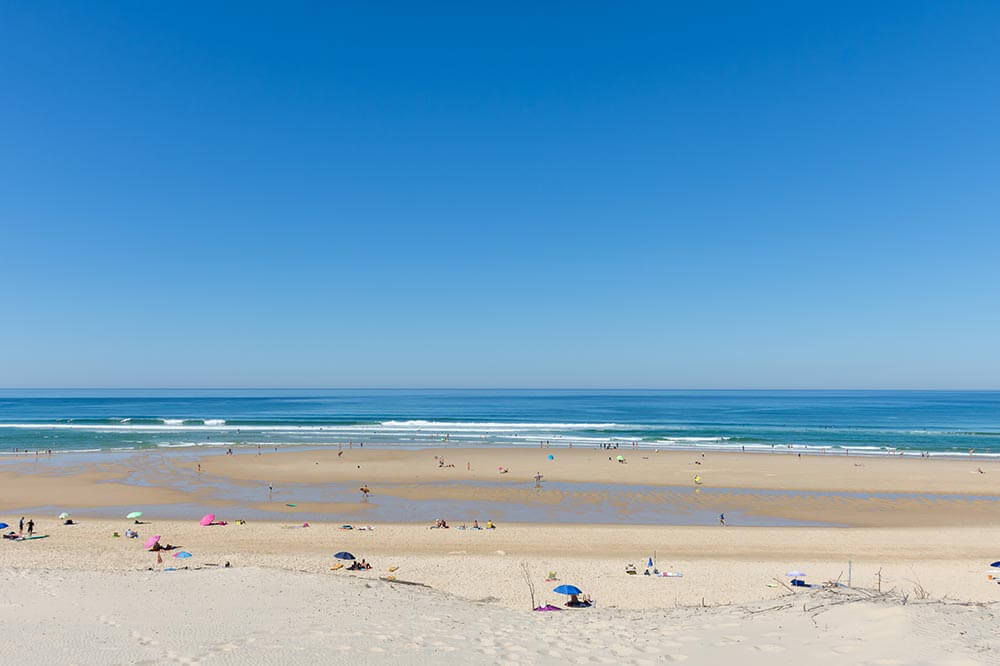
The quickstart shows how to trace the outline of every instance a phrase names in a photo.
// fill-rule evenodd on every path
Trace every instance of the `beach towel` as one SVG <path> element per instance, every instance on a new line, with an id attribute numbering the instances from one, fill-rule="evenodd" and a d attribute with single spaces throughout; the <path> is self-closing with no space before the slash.
<path id="1" fill-rule="evenodd" d="M 331 567 L 331 570 L 338 570 L 344 567 L 343 566 L 342 562 Z"/>

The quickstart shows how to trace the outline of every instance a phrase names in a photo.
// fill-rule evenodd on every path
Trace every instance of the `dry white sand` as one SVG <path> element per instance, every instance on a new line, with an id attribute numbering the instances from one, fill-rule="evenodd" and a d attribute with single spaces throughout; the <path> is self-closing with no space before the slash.
<path id="1" fill-rule="evenodd" d="M 846 599 L 829 592 L 811 591 L 753 605 L 652 610 L 596 609 L 540 613 L 463 600 L 437 591 L 368 580 L 262 568 L 213 569 L 169 572 L 92 572 L 0 569 L 0 613 L 5 661 L 51 664 L 227 664 L 402 663 L 406 664 L 557 663 L 659 664 L 684 662 L 694 664 L 985 664 L 997 662 L 997 608 L 983 605 L 951 605 L 894 599 L 833 605 Z"/>
<path id="2" fill-rule="evenodd" d="M 259 567 L 319 573 L 327 577 L 379 577 L 398 566 L 395 575 L 468 600 L 491 599 L 510 608 L 523 608 L 531 603 L 520 565 L 526 563 L 541 602 L 561 600 L 551 589 L 562 582 L 577 585 L 596 598 L 603 607 L 660 608 L 683 604 L 750 602 L 777 597 L 786 590 L 773 581 L 792 569 L 806 571 L 811 582 L 848 578 L 848 560 L 852 561 L 853 585 L 875 586 L 879 570 L 883 587 L 911 594 L 918 584 L 936 598 L 1000 603 L 1000 586 L 986 578 L 1000 542 L 1000 528 L 755 528 L 547 525 L 501 525 L 497 530 L 434 530 L 421 525 L 375 524 L 375 531 L 341 530 L 336 523 L 316 523 L 305 529 L 268 521 L 202 528 L 196 521 L 157 520 L 136 527 L 125 520 L 81 519 L 80 525 L 64 526 L 56 519 L 36 517 L 36 531 L 51 535 L 37 541 L 0 543 L 0 567 L 79 570 L 82 577 L 92 570 L 123 572 L 155 566 L 156 555 L 143 549 L 143 541 L 153 534 L 194 554 L 186 563 L 194 566 L 229 561 L 238 568 Z M 331 571 L 334 553 L 344 550 L 369 560 L 374 568 L 367 572 Z M 683 572 L 683 578 L 656 578 L 641 575 L 646 558 L 655 552 L 659 569 Z M 129 526 L 139 529 L 141 539 L 111 538 Z M 626 575 L 625 563 L 637 564 L 640 575 Z M 545 582 L 549 571 L 557 573 L 558 582 Z M 164 566 L 180 562 L 163 553 Z"/>

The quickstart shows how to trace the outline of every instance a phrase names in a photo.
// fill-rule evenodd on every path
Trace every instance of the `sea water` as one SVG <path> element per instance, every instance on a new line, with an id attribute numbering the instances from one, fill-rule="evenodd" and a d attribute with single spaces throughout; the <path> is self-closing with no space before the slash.
<path id="1" fill-rule="evenodd" d="M 899 455 L 983 455 L 1000 457 L 1000 391 L 720 391 L 648 390 L 396 390 L 353 389 L 321 390 L 5 390 L 0 390 L 0 453 L 19 451 L 96 451 L 216 446 L 233 447 L 316 445 L 431 447 L 448 446 L 566 446 L 598 448 L 604 445 L 650 449 L 710 448 L 731 450 Z"/>

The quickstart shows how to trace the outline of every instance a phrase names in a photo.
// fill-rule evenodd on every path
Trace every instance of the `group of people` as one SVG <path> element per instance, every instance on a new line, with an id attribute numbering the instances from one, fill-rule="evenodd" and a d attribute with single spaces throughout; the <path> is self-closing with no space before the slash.
<path id="1" fill-rule="evenodd" d="M 359 561 L 355 561 L 345 570 L 368 570 L 372 569 L 372 566 L 369 562 L 368 564 L 364 558 Z"/>
<path id="2" fill-rule="evenodd" d="M 17 533 L 11 530 L 3 535 L 3 538 L 12 540 L 20 538 L 25 535 L 25 527 L 26 525 L 23 515 L 20 519 Z M 32 536 L 34 531 L 34 523 L 32 519 L 29 519 L 27 523 L 27 536 Z"/>
<path id="3" fill-rule="evenodd" d="M 478 520 L 474 520 L 471 528 L 463 524 L 457 528 L 461 530 L 470 529 L 480 530 L 485 529 L 496 529 L 496 525 L 490 520 L 487 521 L 484 526 L 480 526 Z M 444 518 L 440 518 L 435 521 L 435 524 L 431 526 L 431 529 L 448 529 L 450 527 Z"/>

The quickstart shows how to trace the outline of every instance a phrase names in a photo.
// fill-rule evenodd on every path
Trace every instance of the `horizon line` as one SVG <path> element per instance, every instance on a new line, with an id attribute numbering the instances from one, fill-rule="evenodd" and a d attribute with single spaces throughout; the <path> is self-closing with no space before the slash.
<path id="1" fill-rule="evenodd" d="M 0 391 L 211 391 L 404 391 L 490 391 L 705 391 L 814 391 L 819 392 L 852 391 L 971 392 L 998 392 L 1000 388 L 910 387 L 901 388 L 893 387 L 848 387 L 828 388 L 806 387 L 610 387 L 603 386 L 573 387 L 548 386 L 544 387 L 497 387 L 483 386 L 461 387 L 407 386 L 351 387 L 287 386 L 214 386 L 210 387 L 184 386 L 49 386 L 45 387 L 0 387 Z"/>

